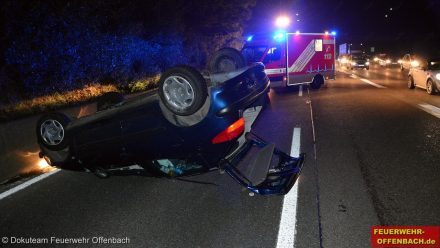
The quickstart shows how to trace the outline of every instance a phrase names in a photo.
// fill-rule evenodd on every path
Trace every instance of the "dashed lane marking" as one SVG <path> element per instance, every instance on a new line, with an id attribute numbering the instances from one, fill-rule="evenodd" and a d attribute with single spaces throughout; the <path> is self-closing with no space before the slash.
<path id="1" fill-rule="evenodd" d="M 294 247 L 295 242 L 296 228 L 296 215 L 297 209 L 298 187 L 298 180 L 290 191 L 284 197 L 280 222 L 277 241 L 277 248 L 290 248 Z M 295 127 L 293 131 L 292 143 L 291 147 L 290 156 L 295 157 L 299 157 L 300 153 L 300 140 L 301 128 Z"/>
<path id="2" fill-rule="evenodd" d="M 386 88 L 386 87 L 375 83 L 369 80 L 362 78 L 360 78 L 360 80 L 375 87 L 380 88 Z"/>
<path id="3" fill-rule="evenodd" d="M 299 93 L 298 94 L 299 96 L 303 96 L 303 85 L 300 85 L 299 88 Z"/>
<path id="4" fill-rule="evenodd" d="M 418 104 L 418 107 L 424 111 L 438 118 L 440 118 L 440 108 L 437 107 L 426 103 L 421 103 L 423 104 Z"/>
<path id="5" fill-rule="evenodd" d="M 46 173 L 45 173 L 27 181 L 19 185 L 4 192 L 0 194 L 0 200 L 1 200 L 11 195 L 28 187 L 33 184 L 34 184 L 55 174 L 59 172 L 61 170 L 57 169 L 56 170 Z"/>

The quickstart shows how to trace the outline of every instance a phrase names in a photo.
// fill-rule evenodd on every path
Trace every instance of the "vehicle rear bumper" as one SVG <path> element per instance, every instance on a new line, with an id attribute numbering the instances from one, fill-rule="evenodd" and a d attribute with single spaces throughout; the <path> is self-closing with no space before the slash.
<path id="1" fill-rule="evenodd" d="M 274 144 L 269 144 L 254 135 L 249 133 L 246 138 L 246 143 L 237 150 L 234 154 L 223 161 L 223 168 L 234 180 L 251 191 L 263 195 L 283 195 L 288 193 L 295 183 L 301 172 L 305 159 L 305 154 L 302 154 L 298 157 L 292 157 L 277 149 Z"/>

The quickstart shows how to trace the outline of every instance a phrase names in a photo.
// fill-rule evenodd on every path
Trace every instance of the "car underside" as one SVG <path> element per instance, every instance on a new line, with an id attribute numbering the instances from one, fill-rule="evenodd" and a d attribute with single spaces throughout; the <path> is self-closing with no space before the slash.
<path id="1" fill-rule="evenodd" d="M 194 175 L 217 169 L 225 171 L 240 184 L 252 191 L 261 194 L 285 194 L 290 190 L 299 175 L 304 159 L 304 154 L 295 159 L 275 148 L 275 144 L 269 144 L 252 132 L 252 126 L 270 102 L 268 95 L 270 82 L 261 63 L 256 63 L 249 66 L 203 76 L 194 69 L 186 66 L 178 66 L 167 71 L 162 75 L 158 90 L 146 93 L 127 100 L 115 94 L 102 102 L 98 102 L 98 111 L 94 114 L 73 120 L 59 113 L 53 113 L 43 116 L 37 124 L 37 137 L 41 149 L 40 156 L 45 158 L 50 165 L 64 169 L 93 172 L 100 177 L 108 177 L 112 170 L 136 164 L 153 174 L 170 177 Z"/>

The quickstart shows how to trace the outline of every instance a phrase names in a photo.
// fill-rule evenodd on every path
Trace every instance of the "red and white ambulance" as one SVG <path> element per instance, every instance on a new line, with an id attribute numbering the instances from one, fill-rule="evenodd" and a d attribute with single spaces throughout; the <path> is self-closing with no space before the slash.
<path id="1" fill-rule="evenodd" d="M 326 79 L 335 79 L 335 33 L 331 33 L 327 32 L 323 33 L 280 33 L 272 35 L 259 35 L 249 36 L 242 50 L 242 54 L 248 62 L 263 62 L 266 68 L 265 72 L 269 76 L 272 88 L 277 87 L 285 87 L 295 85 L 310 84 L 312 88 L 320 88 Z"/>

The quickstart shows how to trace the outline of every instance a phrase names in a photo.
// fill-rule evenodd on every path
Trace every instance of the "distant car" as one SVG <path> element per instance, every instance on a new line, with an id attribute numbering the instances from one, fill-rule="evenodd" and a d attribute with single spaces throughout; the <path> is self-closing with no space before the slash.
<path id="1" fill-rule="evenodd" d="M 418 87 L 426 90 L 428 94 L 432 95 L 436 93 L 440 88 L 440 59 L 429 59 L 427 60 L 420 60 L 418 66 L 411 67 L 409 72 L 408 79 L 408 88 L 411 89 Z"/>
<path id="2" fill-rule="evenodd" d="M 340 66 L 348 66 L 349 64 L 349 57 L 351 56 L 347 55 L 339 55 L 338 60 Z"/>
<path id="3" fill-rule="evenodd" d="M 368 58 L 366 56 L 362 55 L 352 55 L 349 57 L 348 68 L 352 70 L 358 68 L 365 69 L 369 70 L 370 63 Z"/>
<path id="4" fill-rule="evenodd" d="M 379 55 L 375 57 L 375 59 L 378 63 L 380 66 L 384 67 L 388 67 L 399 64 L 398 63 L 398 60 L 387 54 L 379 54 Z"/>
<path id="5" fill-rule="evenodd" d="M 268 144 L 251 132 L 251 126 L 268 103 L 269 82 L 263 63 L 255 63 L 235 70 L 234 66 L 230 66 L 228 71 L 203 76 L 195 69 L 188 66 L 178 66 L 165 71 L 162 75 L 157 92 L 142 95 L 126 100 L 117 93 L 110 93 L 102 97 L 98 103 L 98 111 L 94 114 L 72 120 L 61 113 L 53 113 L 42 116 L 38 121 L 36 127 L 37 140 L 41 150 L 40 154 L 50 165 L 64 169 L 93 172 L 99 177 L 104 178 L 111 174 L 113 170 L 122 168 L 135 164 L 154 174 L 165 176 L 184 176 L 203 173 L 216 169 L 225 171 L 240 184 L 253 192 L 261 194 L 286 194 L 292 187 L 299 175 L 304 159 L 304 155 L 294 158 L 276 149 L 274 144 Z"/>
<path id="6" fill-rule="evenodd" d="M 412 68 L 410 67 L 414 67 L 418 66 L 418 61 L 414 59 L 414 57 L 410 54 L 406 54 L 402 57 L 403 58 L 398 61 L 400 65 L 400 69 L 403 71 L 406 70 L 408 71 Z"/>

